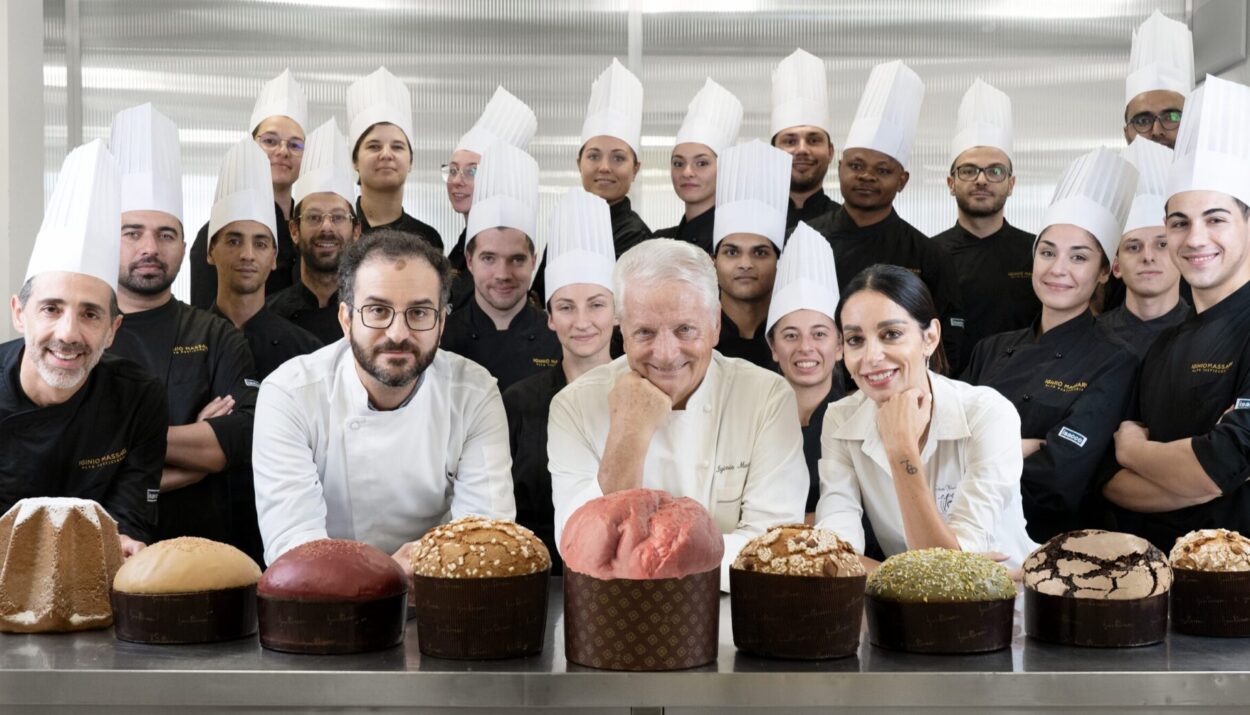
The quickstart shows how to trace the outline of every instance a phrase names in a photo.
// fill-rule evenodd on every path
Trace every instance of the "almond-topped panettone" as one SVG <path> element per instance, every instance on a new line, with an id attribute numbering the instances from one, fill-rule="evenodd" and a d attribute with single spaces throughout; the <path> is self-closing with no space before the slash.
<path id="1" fill-rule="evenodd" d="M 766 533 L 753 539 L 744 546 L 732 565 L 733 569 L 778 575 L 839 577 L 860 576 L 867 573 L 853 547 L 838 537 L 834 531 L 801 524 L 790 524 L 770 528 Z"/>
<path id="2" fill-rule="evenodd" d="M 1177 540 L 1170 553 L 1169 561 L 1174 569 L 1184 569 L 1197 571 L 1238 572 L 1250 571 L 1250 540 L 1237 532 L 1224 529 L 1203 529 L 1188 533 Z"/>
<path id="3" fill-rule="evenodd" d="M 475 578 L 521 576 L 548 570 L 551 566 L 550 554 L 542 542 L 532 531 L 512 521 L 492 519 L 480 516 L 467 516 L 429 530 L 414 546 L 411 553 L 411 562 L 414 575 L 443 578 Z"/>

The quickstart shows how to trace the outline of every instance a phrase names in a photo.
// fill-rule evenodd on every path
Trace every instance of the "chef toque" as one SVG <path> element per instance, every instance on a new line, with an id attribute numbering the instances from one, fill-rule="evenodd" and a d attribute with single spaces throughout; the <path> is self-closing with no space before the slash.
<path id="1" fill-rule="evenodd" d="M 1141 93 L 1154 90 L 1164 90 L 1173 91 L 1187 97 L 1194 88 L 1194 57 L 1192 33 L 1185 23 L 1168 18 L 1156 9 L 1133 34 L 1128 76 L 1126 82 L 1125 105 Z"/>
<path id="2" fill-rule="evenodd" d="M 263 86 L 254 106 L 249 123 L 249 132 L 253 132 L 266 119 L 273 116 L 285 116 L 293 120 L 304 132 L 307 125 L 307 99 L 300 84 L 295 80 L 288 68 Z"/>
<path id="3" fill-rule="evenodd" d="M 603 286 L 612 292 L 615 253 L 609 206 L 604 199 L 574 187 L 561 197 L 554 209 L 550 219 L 546 247 L 546 267 L 544 275 L 545 301 L 549 303 L 555 292 L 564 286 L 580 283 L 588 283 Z"/>
<path id="4" fill-rule="evenodd" d="M 925 89 L 919 76 L 899 60 L 876 65 L 872 70 L 852 123 L 844 149 L 863 148 L 874 150 L 892 157 L 907 170 Z"/>
<path id="5" fill-rule="evenodd" d="M 269 229 L 272 236 L 277 237 L 275 204 L 268 158 L 261 148 L 248 136 L 228 149 L 219 171 L 208 230 L 210 241 L 224 227 L 232 222 L 248 220 L 260 223 Z"/>
<path id="6" fill-rule="evenodd" d="M 536 161 L 523 150 L 503 142 L 496 142 L 483 153 L 476 173 L 471 208 L 467 219 L 466 240 L 471 240 L 479 233 L 490 228 L 505 227 L 521 230 L 533 244 L 538 255 L 536 228 L 538 205 L 539 169 Z"/>
<path id="7" fill-rule="evenodd" d="M 413 136 L 412 127 L 412 105 L 409 89 L 383 66 L 373 73 L 352 83 L 347 90 L 348 143 L 353 150 L 369 128 L 378 123 L 390 123 L 400 128 L 411 146 Z"/>
<path id="8" fill-rule="evenodd" d="M 686 116 L 675 138 L 675 144 L 696 143 L 707 145 L 716 155 L 736 143 L 744 112 L 742 103 L 730 92 L 709 78 L 690 103 Z"/>
<path id="9" fill-rule="evenodd" d="M 310 194 L 326 192 L 338 195 L 354 206 L 355 196 L 355 182 L 349 149 L 345 139 L 338 129 L 336 120 L 332 118 L 316 129 L 307 138 L 299 177 L 292 186 L 292 196 L 296 206 Z"/>
<path id="10" fill-rule="evenodd" d="M 781 61 L 772 73 L 772 109 L 770 127 L 770 136 L 775 136 L 780 132 L 791 127 L 807 125 L 817 127 L 830 134 L 828 91 L 825 66 L 822 60 L 801 49 L 797 50 Z"/>
<path id="11" fill-rule="evenodd" d="M 714 250 L 725 236 L 738 233 L 756 234 L 769 239 L 780 253 L 785 241 L 786 218 L 789 205 L 789 192 L 792 157 L 788 153 L 757 140 L 728 148 L 718 159 L 713 236 Z"/>
<path id="12" fill-rule="evenodd" d="M 591 138 L 598 136 L 611 136 L 626 142 L 633 150 L 637 158 L 641 156 L 641 132 L 643 97 L 643 88 L 639 79 L 614 58 L 610 66 L 597 78 L 592 86 L 587 115 L 583 124 L 580 141 L 583 147 Z"/>
<path id="13" fill-rule="evenodd" d="M 1010 158 L 1012 154 L 1013 127 L 1011 101 L 1006 94 L 978 78 L 965 93 L 958 109 L 954 138 L 951 143 L 951 163 L 955 161 L 959 155 L 971 148 L 981 146 L 999 149 Z"/>
<path id="14" fill-rule="evenodd" d="M 537 119 L 531 108 L 500 85 L 495 91 L 478 120 L 470 130 L 462 136 L 454 151 L 466 150 L 481 155 L 496 141 L 502 141 L 525 151 L 537 130 Z"/>
<path id="15" fill-rule="evenodd" d="M 788 314 L 801 309 L 807 309 L 819 312 L 834 320 L 839 294 L 835 260 L 830 244 L 822 235 L 803 222 L 799 222 L 786 243 L 785 249 L 778 261 L 775 281 L 764 331 L 771 346 L 773 341 L 771 332 L 776 323 Z"/>
<path id="16" fill-rule="evenodd" d="M 1167 176 L 1173 157 L 1173 150 L 1163 145 L 1138 135 L 1128 147 L 1122 150 L 1122 154 L 1138 171 L 1139 176 L 1134 197 L 1122 233 L 1126 234 L 1140 228 L 1159 227 L 1164 226 Z"/>
<path id="17" fill-rule="evenodd" d="M 1129 208 L 1132 203 L 1138 179 L 1138 170 L 1116 151 L 1105 147 L 1099 147 L 1079 157 L 1068 166 L 1060 180 L 1042 222 L 1043 228 L 1059 224 L 1073 224 L 1093 234 L 1109 261 L 1115 257 Z"/>
<path id="18" fill-rule="evenodd" d="M 1175 145 L 1174 159 L 1169 171 L 1166 192 L 1167 197 L 1186 191 L 1207 190 L 1225 193 L 1250 206 L 1250 134 L 1246 131 L 1250 123 L 1250 87 L 1208 75 L 1202 87 L 1196 90 L 1187 102 Z"/>
<path id="19" fill-rule="evenodd" d="M 72 272 L 99 278 L 116 291 L 120 264 L 121 204 L 121 176 L 116 162 L 102 140 L 94 140 L 75 149 L 67 155 L 57 179 L 32 251 L 25 278 L 29 279 L 41 273 L 57 271 Z"/>
<path id="20" fill-rule="evenodd" d="M 171 120 L 148 103 L 120 111 L 113 119 L 109 145 L 121 175 L 121 211 L 160 211 L 175 217 L 181 223 L 183 219 L 183 205 L 180 148 L 177 128 Z"/>

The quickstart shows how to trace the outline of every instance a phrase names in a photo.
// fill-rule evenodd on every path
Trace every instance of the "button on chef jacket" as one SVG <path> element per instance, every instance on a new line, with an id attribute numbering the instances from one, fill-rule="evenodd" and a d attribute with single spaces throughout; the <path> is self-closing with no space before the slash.
<path id="1" fill-rule="evenodd" d="M 447 317 L 440 347 L 465 357 L 486 368 L 504 390 L 520 380 L 557 364 L 562 355 L 562 350 L 555 333 L 548 328 L 546 312 L 527 302 L 520 312 L 514 317 L 506 330 L 497 330 L 492 319 L 483 312 L 474 298 L 462 310 L 453 312 Z"/>
<path id="2" fill-rule="evenodd" d="M 553 575 L 562 573 L 562 564 L 555 539 L 551 478 L 548 468 L 547 442 L 550 405 L 555 395 L 568 384 L 563 367 L 558 364 L 517 382 L 503 393 L 503 400 L 509 426 L 509 438 L 512 456 L 512 479 L 517 511 L 517 522 L 533 531 L 541 538 L 551 554 Z"/>
<path id="3" fill-rule="evenodd" d="M 773 361 L 770 347 L 767 342 L 764 322 L 760 324 L 752 338 L 743 338 L 738 328 L 726 313 L 722 311 L 719 339 L 715 349 L 724 356 L 730 358 L 740 358 L 765 369 L 780 373 L 780 367 Z"/>
<path id="4" fill-rule="evenodd" d="M 787 237 L 792 232 L 798 222 L 802 221 L 810 226 L 818 219 L 831 220 L 833 216 L 842 206 L 829 197 L 822 187 L 818 192 L 809 197 L 805 202 L 802 208 L 797 207 L 793 199 L 789 200 L 787 213 L 786 230 Z"/>
<path id="5" fill-rule="evenodd" d="M 632 210 L 629 198 L 625 197 L 609 207 L 615 252 L 617 257 L 634 246 L 652 237 L 650 230 L 643 220 Z"/>
<path id="6" fill-rule="evenodd" d="M 138 363 L 166 386 L 169 426 L 193 424 L 201 409 L 217 396 L 231 395 L 235 400 L 233 413 L 208 420 L 226 458 L 227 468 L 223 473 L 211 474 L 195 484 L 161 494 L 156 539 L 190 535 L 230 542 L 229 485 L 224 472 L 248 464 L 251 455 L 253 416 L 256 397 L 255 370 L 245 337 L 227 321 L 171 298 L 165 305 L 149 310 L 126 315 L 109 351 Z"/>
<path id="7" fill-rule="evenodd" d="M 1019 414 L 1021 423 L 1020 439 L 1043 439 L 1046 444 L 1025 460 L 1021 480 L 1029 535 L 1039 543 L 1068 530 L 1089 527 L 1102 502 L 1097 489 L 1105 460 L 1114 449 L 1113 436 L 1129 410 L 1139 362 L 1127 344 L 1106 334 L 1089 311 L 1037 336 L 1038 325 L 984 339 L 977 345 L 963 379 L 971 384 L 991 386 L 1012 402 Z"/>
<path id="8" fill-rule="evenodd" d="M 1166 329 L 1179 324 L 1194 314 L 1192 306 L 1182 298 L 1175 307 L 1163 315 L 1148 321 L 1141 320 L 1123 305 L 1098 316 L 1098 324 L 1111 334 L 1128 344 L 1138 357 L 1143 357 L 1159 335 Z"/>
<path id="9" fill-rule="evenodd" d="M 1250 473 L 1250 283 L 1215 305 L 1161 334 L 1146 354 L 1138 384 L 1139 420 L 1145 424 L 1151 441 L 1166 442 L 1189 438 L 1197 460 L 1223 494 L 1207 503 L 1165 513 L 1137 514 L 1117 509 L 1118 528 L 1141 535 L 1160 547 L 1171 547 L 1176 538 L 1198 528 L 1224 528 L 1250 534 L 1250 489 L 1245 481 Z"/>
<path id="10" fill-rule="evenodd" d="M 370 226 L 361 207 L 359 196 L 356 201 L 356 215 L 360 224 L 362 237 L 372 231 L 382 229 L 393 229 L 416 235 L 424 239 L 429 244 L 442 251 L 444 244 L 438 231 L 430 225 L 421 221 L 401 210 L 401 215 L 393 221 L 384 225 Z"/>
<path id="11" fill-rule="evenodd" d="M 1034 235 L 1012 226 L 1004 220 L 1001 228 L 993 234 L 980 239 L 958 224 L 933 238 L 951 257 L 958 276 L 964 325 L 959 355 L 947 353 L 952 365 L 951 374 L 959 375 L 966 365 L 977 342 L 992 335 L 1028 327 L 1041 311 L 1041 304 L 1033 289 L 1031 279 L 1032 271 Z"/>
<path id="12" fill-rule="evenodd" d="M 690 243 L 702 249 L 714 258 L 713 234 L 715 211 L 714 205 L 694 218 L 689 220 L 683 215 L 679 223 L 675 226 L 656 231 L 651 237 L 660 238 L 672 238 Z"/>
<path id="13" fill-rule="evenodd" d="M 216 267 L 208 263 L 208 223 L 206 222 L 199 230 L 190 248 L 189 265 L 190 271 L 190 305 L 206 310 L 215 303 L 217 295 L 217 276 Z M 280 206 L 275 203 L 275 212 L 277 232 L 275 244 L 277 248 L 276 266 L 267 279 L 265 286 L 265 296 L 271 296 L 299 281 L 299 255 L 289 231 L 289 225 Z M 294 213 L 294 204 L 290 210 Z"/>
<path id="14" fill-rule="evenodd" d="M 318 298 L 301 280 L 280 292 L 267 298 L 266 307 L 279 317 L 310 333 L 324 344 L 330 344 L 344 337 L 338 318 L 339 299 L 336 291 L 332 294 L 324 307 L 320 306 Z"/>
<path id="15" fill-rule="evenodd" d="M 168 422 L 164 386 L 132 361 L 105 354 L 82 385 L 67 402 L 41 407 L 34 404 L 20 387 L 20 363 L 25 344 L 21 338 L 0 345 L 0 514 L 8 511 L 20 498 L 61 496 L 97 500 L 118 523 L 120 532 L 141 542 L 152 543 L 156 526 L 160 476 L 164 463 Z"/>
<path id="16" fill-rule="evenodd" d="M 344 340 L 284 364 L 263 383 L 258 403 L 253 464 L 260 527 L 269 563 L 286 551 L 305 542 L 328 537 L 364 541 L 390 554 L 439 523 L 471 514 L 507 519 L 515 518 L 506 417 L 495 382 L 484 369 L 461 357 L 439 349 L 408 403 L 392 411 L 376 411 L 370 407 L 367 393 L 357 373 L 349 341 Z"/>
<path id="17" fill-rule="evenodd" d="M 657 429 L 647 450 L 642 487 L 661 490 L 696 500 L 709 511 L 724 536 L 725 548 L 721 574 L 721 590 L 728 590 L 728 567 L 748 540 L 776 525 L 801 521 L 808 485 L 796 399 L 792 389 L 781 377 L 743 361 L 724 357 L 714 351 L 707 373 L 682 410 L 673 410 Z M 557 544 L 568 516 L 584 503 L 603 495 L 597 476 L 609 428 L 608 395 L 619 376 L 630 369 L 624 356 L 586 373 L 557 394 L 552 402 L 548 438 L 549 467 L 552 478 Z"/>

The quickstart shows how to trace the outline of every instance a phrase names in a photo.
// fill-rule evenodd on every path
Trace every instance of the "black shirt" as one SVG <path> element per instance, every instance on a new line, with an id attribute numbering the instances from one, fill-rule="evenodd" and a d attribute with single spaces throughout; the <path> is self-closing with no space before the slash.
<path id="1" fill-rule="evenodd" d="M 568 382 L 560 363 L 517 382 L 502 394 L 508 421 L 512 458 L 512 473 L 517 511 L 517 522 L 535 532 L 547 547 L 552 557 L 552 574 L 562 573 L 562 562 L 559 556 L 554 534 L 554 514 L 551 478 L 548 468 L 547 440 L 549 411 L 551 400 Z"/>
<path id="2" fill-rule="evenodd" d="M 217 396 L 231 395 L 235 400 L 233 413 L 208 420 L 227 461 L 227 470 L 251 464 L 253 414 L 257 395 L 254 365 L 244 337 L 232 324 L 207 312 L 172 299 L 160 307 L 126 315 L 110 349 L 115 354 L 137 362 L 166 387 L 169 426 L 194 424 L 201 409 Z M 222 474 L 211 474 L 195 484 L 161 494 L 157 539 L 191 535 L 229 542 L 229 487 Z"/>
<path id="3" fill-rule="evenodd" d="M 1174 308 L 1163 315 L 1149 321 L 1143 321 L 1135 315 L 1123 304 L 1116 308 L 1099 316 L 1098 321 L 1102 327 L 1116 337 L 1127 343 L 1139 357 L 1143 357 L 1160 333 L 1166 329 L 1179 324 L 1194 314 L 1192 308 L 1183 298 Z"/>
<path id="4" fill-rule="evenodd" d="M 269 297 L 266 302 L 266 307 L 275 314 L 314 336 L 324 344 L 330 344 L 342 338 L 343 332 L 338 317 L 339 300 L 336 292 L 332 294 L 326 306 L 320 307 L 318 297 L 301 282 L 297 280 L 295 284 L 280 292 Z"/>
<path id="5" fill-rule="evenodd" d="M 713 235 L 715 208 L 713 207 L 700 214 L 693 219 L 689 220 L 683 215 L 679 223 L 675 226 L 654 232 L 652 237 L 661 238 L 672 238 L 690 243 L 704 250 L 710 256 L 714 256 L 713 241 Z"/>
<path id="6" fill-rule="evenodd" d="M 793 199 L 789 200 L 787 213 L 786 232 L 787 238 L 800 220 L 811 227 L 813 221 L 823 218 L 828 221 L 842 206 L 829 197 L 822 188 L 806 200 L 802 208 L 797 207 Z"/>
<path id="7" fill-rule="evenodd" d="M 638 215 L 632 210 L 629 198 L 625 197 L 615 204 L 609 205 L 615 252 L 617 257 L 634 246 L 651 237 L 651 231 Z"/>
<path id="8" fill-rule="evenodd" d="M 1148 429 L 1150 441 L 1168 442 L 1190 438 L 1194 454 L 1209 477 L 1220 489 L 1223 495 L 1206 503 L 1166 513 L 1138 514 L 1117 510 L 1120 528 L 1145 537 L 1161 548 L 1171 548 L 1176 538 L 1198 528 L 1224 528 L 1250 534 L 1250 491 L 1245 480 L 1250 473 L 1250 282 L 1214 306 L 1161 333 L 1144 358 L 1138 393 L 1139 418 Z"/>
<path id="9" fill-rule="evenodd" d="M 828 405 L 844 397 L 846 393 L 839 373 L 835 370 L 830 391 L 813 412 L 807 425 L 802 426 L 803 448 L 809 476 L 809 490 L 804 513 L 815 513 L 820 494 L 820 480 L 818 464 L 822 453 L 821 441 L 823 421 Z"/>
<path id="10" fill-rule="evenodd" d="M 472 360 L 486 368 L 497 380 L 501 392 L 522 379 L 557 364 L 562 355 L 562 350 L 555 333 L 547 327 L 547 313 L 527 302 L 505 330 L 497 330 L 491 318 L 482 311 L 476 300 L 471 300 L 464 309 L 453 312 L 448 316 L 440 347 Z"/>
<path id="11" fill-rule="evenodd" d="M 417 235 L 441 251 L 444 245 L 440 235 L 436 229 L 401 210 L 401 215 L 392 222 L 377 226 L 370 226 L 361 207 L 360 197 L 356 202 L 356 215 L 361 226 L 362 237 L 372 231 L 384 228 L 393 229 Z"/>
<path id="12" fill-rule="evenodd" d="M 20 386 L 20 365 L 25 343 L 21 338 L 0 344 L 0 514 L 9 510 L 18 500 L 31 497 L 73 497 L 96 500 L 118 523 L 120 532 L 145 543 L 153 542 L 157 520 L 157 499 L 166 450 L 167 412 L 165 393 L 162 385 L 134 362 L 105 353 L 82 385 L 65 403 L 36 407 Z"/>
<path id="13" fill-rule="evenodd" d="M 279 316 L 267 307 L 263 307 L 242 326 L 256 370 L 257 380 L 262 381 L 279 366 L 291 358 L 313 352 L 326 344 L 309 332 Z M 215 304 L 210 312 L 225 320 L 230 320 Z"/>
<path id="14" fill-rule="evenodd" d="M 1021 439 L 1044 439 L 1045 445 L 1025 459 L 1021 481 L 1023 509 L 1030 538 L 1039 543 L 1069 530 L 1092 526 L 1088 521 L 1099 509 L 1098 477 L 1113 446 L 1113 435 L 1128 412 L 1139 362 L 1127 345 L 1103 331 L 1088 311 L 1038 336 L 1038 323 L 1026 328 L 989 337 L 977 345 L 962 379 L 972 384 L 992 386 L 1014 404 L 1021 418 Z"/>
<path id="15" fill-rule="evenodd" d="M 773 360 L 771 349 L 766 339 L 765 326 L 762 322 L 757 328 L 754 336 L 750 338 L 742 337 L 738 327 L 726 313 L 722 310 L 720 336 L 715 349 L 726 357 L 740 358 L 774 372 L 780 372 L 779 367 Z"/>
<path id="16" fill-rule="evenodd" d="M 1031 283 L 1034 235 L 1011 226 L 1005 221 L 997 232 L 983 238 L 975 236 L 958 224 L 933 238 L 951 257 L 958 276 L 964 321 L 960 355 L 947 354 L 953 364 L 951 374 L 958 375 L 970 358 L 972 350 L 979 341 L 992 335 L 1028 327 L 1041 311 L 1041 304 L 1034 291 Z"/>
<path id="17" fill-rule="evenodd" d="M 198 232 L 190 250 L 189 264 L 190 272 L 190 305 L 207 310 L 215 303 L 217 292 L 217 268 L 207 262 L 209 242 L 208 223 L 205 223 Z M 275 203 L 277 235 L 274 240 L 277 248 L 276 266 L 267 279 L 265 287 L 266 295 L 270 296 L 298 281 L 299 271 L 299 256 L 292 239 L 287 221 L 280 206 Z"/>
<path id="18" fill-rule="evenodd" d="M 465 252 L 466 248 L 466 230 L 462 229 L 448 257 L 453 270 L 450 306 L 453 311 L 463 308 L 473 296 L 474 286 L 472 277 L 468 270 Z"/>

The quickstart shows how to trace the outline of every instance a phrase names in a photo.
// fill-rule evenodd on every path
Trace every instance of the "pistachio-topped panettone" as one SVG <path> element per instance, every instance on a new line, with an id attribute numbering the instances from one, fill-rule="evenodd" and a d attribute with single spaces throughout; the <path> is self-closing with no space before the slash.
<path id="1" fill-rule="evenodd" d="M 973 553 L 939 548 L 931 548 L 903 552 L 890 557 L 868 578 L 866 589 L 868 595 L 881 599 L 916 603 L 988 601 L 1015 598 L 1016 589 L 1006 569 L 988 558 Z"/>
<path id="2" fill-rule="evenodd" d="M 865 575 L 865 570 L 853 546 L 839 538 L 835 532 L 801 524 L 790 524 L 770 528 L 766 533 L 753 539 L 742 548 L 732 565 L 733 569 L 781 575 L 840 577 Z"/>

